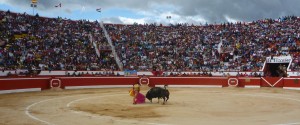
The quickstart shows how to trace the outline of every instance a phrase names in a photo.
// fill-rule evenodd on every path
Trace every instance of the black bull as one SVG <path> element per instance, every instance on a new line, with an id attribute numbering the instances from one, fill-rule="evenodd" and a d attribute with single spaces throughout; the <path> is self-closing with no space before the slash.
<path id="1" fill-rule="evenodd" d="M 152 98 L 158 98 L 158 102 L 160 98 L 163 98 L 164 100 L 163 104 L 165 104 L 165 103 L 169 98 L 170 93 L 169 92 L 166 88 L 156 87 L 151 88 L 148 92 L 147 91 L 146 97 L 152 104 Z"/>

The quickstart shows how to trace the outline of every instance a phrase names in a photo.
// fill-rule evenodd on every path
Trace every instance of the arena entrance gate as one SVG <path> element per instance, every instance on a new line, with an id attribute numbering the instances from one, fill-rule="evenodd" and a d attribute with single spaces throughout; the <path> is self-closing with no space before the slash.
<path id="1" fill-rule="evenodd" d="M 292 61 L 292 57 L 290 56 L 279 56 L 277 57 L 267 57 L 266 61 L 265 62 L 263 70 L 265 75 L 265 76 L 278 77 L 286 77 L 287 75 L 287 71 L 288 71 Z"/>
<path id="2" fill-rule="evenodd" d="M 287 77 L 287 71 L 291 70 L 289 68 L 291 64 L 292 60 L 291 56 L 279 56 L 277 57 L 267 57 L 267 58 L 264 64 L 263 71 L 266 77 L 260 77 L 262 78 L 261 87 L 283 87 L 283 77 Z"/>

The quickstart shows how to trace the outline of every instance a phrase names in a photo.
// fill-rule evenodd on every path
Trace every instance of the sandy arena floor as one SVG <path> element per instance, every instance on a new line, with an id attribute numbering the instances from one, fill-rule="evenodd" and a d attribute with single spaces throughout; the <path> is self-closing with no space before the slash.
<path id="1" fill-rule="evenodd" d="M 5 94 L 0 95 L 0 124 L 3 125 L 57 125 L 201 125 L 292 125 L 300 125 L 300 91 L 285 90 L 278 88 L 244 89 L 245 88 L 168 88 L 170 92 L 170 98 L 166 105 L 159 104 L 155 98 L 151 104 L 147 99 L 146 104 L 132 105 L 132 98 L 128 94 L 129 88 L 114 88 L 112 89 L 93 89 L 71 90 L 47 90 L 40 92 L 25 93 Z M 149 88 L 147 87 L 142 87 L 142 93 L 145 94 Z"/>

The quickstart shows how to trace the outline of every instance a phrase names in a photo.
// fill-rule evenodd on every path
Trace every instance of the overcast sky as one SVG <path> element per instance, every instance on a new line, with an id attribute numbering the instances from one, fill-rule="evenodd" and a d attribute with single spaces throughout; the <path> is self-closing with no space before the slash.
<path id="1" fill-rule="evenodd" d="M 0 0 L 0 10 L 10 10 L 16 12 L 25 12 L 29 14 L 37 13 L 41 16 L 51 17 L 55 17 L 59 16 L 77 20 L 79 19 L 96 20 L 101 20 L 107 23 L 118 23 L 131 24 L 135 22 L 143 24 L 144 23 L 164 23 L 162 24 L 171 23 L 191 23 L 195 24 L 206 23 L 217 23 L 241 21 L 245 21 L 247 22 L 260 19 L 269 18 L 277 18 L 283 16 L 291 15 L 300 16 L 300 0 L 38 0 L 37 7 L 34 12 L 30 6 L 31 0 Z M 55 5 L 57 5 L 61 3 L 62 7 L 55 8 Z M 97 8 L 101 8 L 101 13 L 96 11 Z M 171 19 L 167 19 L 166 16 L 171 16 Z"/>

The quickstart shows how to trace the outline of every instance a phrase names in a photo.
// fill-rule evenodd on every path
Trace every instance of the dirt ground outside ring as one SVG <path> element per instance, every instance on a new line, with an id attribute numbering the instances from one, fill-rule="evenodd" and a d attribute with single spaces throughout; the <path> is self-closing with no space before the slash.
<path id="1" fill-rule="evenodd" d="M 256 89 L 234 88 L 168 88 L 170 92 L 170 100 L 164 105 L 161 104 L 162 100 L 157 104 L 157 99 L 153 99 L 153 104 L 147 100 L 145 104 L 133 105 L 132 100 L 128 93 L 129 88 L 107 88 L 105 89 L 92 89 L 70 90 L 47 90 L 40 92 L 5 94 L 0 95 L 0 125 L 41 125 L 45 124 L 52 125 L 197 125 L 201 124 L 210 125 L 242 125 L 296 125 L 300 124 L 300 91 L 286 90 L 279 88 L 264 88 Z M 149 88 L 143 86 L 141 93 L 145 94 Z"/>

